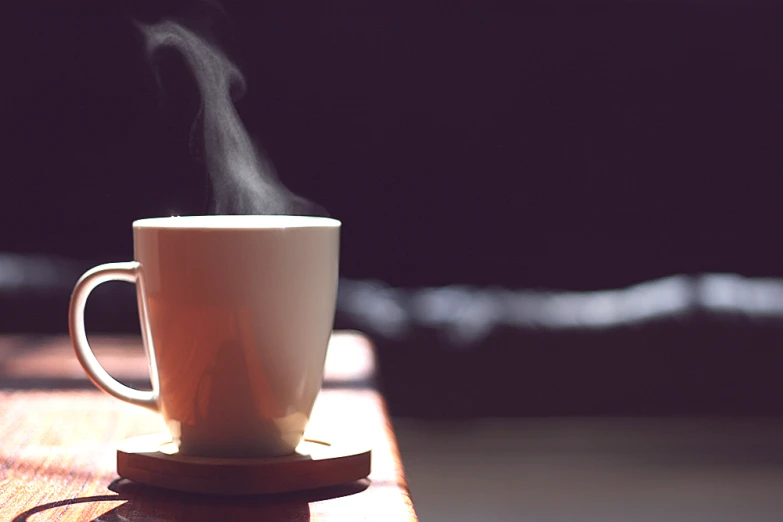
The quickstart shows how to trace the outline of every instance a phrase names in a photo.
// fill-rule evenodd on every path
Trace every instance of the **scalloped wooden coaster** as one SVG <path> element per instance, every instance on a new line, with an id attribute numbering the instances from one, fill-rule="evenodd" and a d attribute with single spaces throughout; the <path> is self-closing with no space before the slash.
<path id="1" fill-rule="evenodd" d="M 349 483 L 368 476 L 371 469 L 371 450 L 360 446 L 309 439 L 303 440 L 293 454 L 281 457 L 263 458 L 218 458 L 198 457 L 179 454 L 168 434 L 160 433 L 128 439 L 120 444 L 117 451 L 117 471 L 120 477 L 151 486 L 194 493 L 234 495 L 268 494 L 312 489 Z"/>

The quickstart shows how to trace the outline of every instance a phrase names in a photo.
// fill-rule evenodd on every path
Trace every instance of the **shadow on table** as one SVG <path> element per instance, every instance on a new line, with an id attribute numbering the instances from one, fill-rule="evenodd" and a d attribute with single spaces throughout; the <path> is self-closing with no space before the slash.
<path id="1" fill-rule="evenodd" d="M 63 500 L 39 505 L 17 515 L 12 522 L 24 522 L 33 519 L 36 515 L 53 509 L 80 504 L 119 501 L 124 503 L 91 520 L 105 522 L 148 522 L 176 520 L 196 521 L 233 520 L 310 521 L 310 503 L 352 495 L 367 490 L 370 480 L 364 479 L 348 484 L 314 490 L 273 495 L 240 496 L 202 495 L 153 488 L 122 479 L 116 479 L 107 487 L 117 495 L 101 495 Z"/>

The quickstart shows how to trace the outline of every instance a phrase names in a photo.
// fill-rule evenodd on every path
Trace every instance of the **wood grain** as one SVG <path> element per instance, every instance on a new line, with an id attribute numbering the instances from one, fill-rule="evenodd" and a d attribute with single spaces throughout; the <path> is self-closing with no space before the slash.
<path id="1" fill-rule="evenodd" d="M 22 383 L 21 377 L 5 378 L 0 372 L 0 497 L 0 520 L 118 521 L 231 520 L 342 520 L 416 521 L 396 443 L 382 396 L 373 387 L 331 386 L 322 391 L 314 409 L 308 434 L 317 434 L 317 439 L 343 433 L 367 441 L 373 451 L 372 471 L 367 479 L 343 486 L 298 493 L 241 497 L 181 493 L 152 488 L 119 479 L 116 470 L 116 446 L 125 438 L 164 431 L 162 420 L 156 414 L 120 402 L 94 389 L 13 389 L 8 383 Z M 65 339 L 39 341 L 62 348 L 61 356 L 49 359 L 52 369 L 71 364 L 72 350 Z M 339 360 L 340 343 L 372 349 L 361 336 L 352 334 L 337 338 L 330 346 L 332 361 Z M 29 378 L 39 384 L 43 381 L 33 373 Z M 37 343 L 27 341 L 26 346 L 34 351 Z M 0 361 L 0 370 L 9 366 L 6 361 Z M 134 352 L 130 359 L 144 356 Z M 20 353 L 15 347 L 10 353 Z"/>

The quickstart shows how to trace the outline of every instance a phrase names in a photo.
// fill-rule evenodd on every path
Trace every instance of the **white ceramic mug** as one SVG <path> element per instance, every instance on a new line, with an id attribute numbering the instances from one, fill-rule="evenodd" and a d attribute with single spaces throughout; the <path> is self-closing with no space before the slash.
<path id="1" fill-rule="evenodd" d="M 161 413 L 182 454 L 219 457 L 247 457 L 278 456 L 292 453 L 301 440 L 315 400 L 321 388 L 327 345 L 332 331 L 338 279 L 340 221 L 327 218 L 292 216 L 196 216 L 142 219 L 133 223 L 135 262 L 103 264 L 85 273 L 76 285 L 71 298 L 69 325 L 76 356 L 95 385 L 114 397 Z M 88 344 L 84 323 L 84 308 L 88 295 L 98 284 L 113 280 L 136 282 L 141 330 L 150 368 L 152 391 L 135 390 L 118 382 L 102 368 Z"/>

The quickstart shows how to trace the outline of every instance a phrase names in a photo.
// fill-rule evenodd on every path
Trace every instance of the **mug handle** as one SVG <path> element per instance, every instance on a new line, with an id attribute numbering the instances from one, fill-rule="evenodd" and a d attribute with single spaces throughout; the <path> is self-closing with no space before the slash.
<path id="1" fill-rule="evenodd" d="M 77 358 L 92 382 L 99 388 L 117 399 L 158 412 L 159 408 L 159 399 L 156 367 L 153 350 L 149 337 L 149 329 L 146 310 L 146 304 L 142 295 L 141 303 L 142 321 L 141 330 L 149 362 L 153 390 L 146 391 L 139 390 L 126 386 L 109 375 L 99 362 L 88 342 L 84 322 L 84 312 L 87 299 L 92 290 L 102 283 L 116 280 L 138 284 L 141 277 L 140 263 L 133 261 L 121 263 L 111 263 L 100 265 L 86 272 L 76 283 L 71 297 L 69 311 L 69 326 L 70 334 Z"/>

